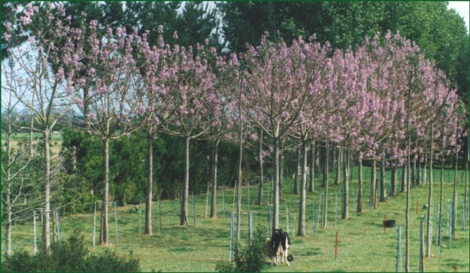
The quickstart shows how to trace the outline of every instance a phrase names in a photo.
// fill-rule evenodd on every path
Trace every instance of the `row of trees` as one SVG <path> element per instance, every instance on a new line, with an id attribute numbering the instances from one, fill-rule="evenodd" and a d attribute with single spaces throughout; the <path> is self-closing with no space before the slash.
<path id="1" fill-rule="evenodd" d="M 22 46 L 10 50 L 8 62 L 2 62 L 2 88 L 14 96 L 33 113 L 43 137 L 44 162 L 45 212 L 49 211 L 51 177 L 49 135 L 61 116 L 51 115 L 53 108 L 63 113 L 79 109 L 84 117 L 82 126 L 85 132 L 101 138 L 103 150 L 103 188 L 101 236 L 101 244 L 108 244 L 107 205 L 109 194 L 109 142 L 143 129 L 148 140 L 146 204 L 146 234 L 152 234 L 151 213 L 153 190 L 153 139 L 165 132 L 185 139 L 185 172 L 180 224 L 188 226 L 189 150 L 191 138 L 208 138 L 214 141 L 213 200 L 217 189 L 217 148 L 221 141 L 238 142 L 240 146 L 238 193 L 242 183 L 241 161 L 243 145 L 260 140 L 267 134 L 271 152 L 262 151 L 263 144 L 259 143 L 259 162 L 262 167 L 263 155 L 270 155 L 274 163 L 273 228 L 279 225 L 280 182 L 282 146 L 290 138 L 297 138 L 301 144 L 302 176 L 300 188 L 299 235 L 305 235 L 305 218 L 307 146 L 325 146 L 324 196 L 328 197 L 328 146 L 334 145 L 343 151 L 346 159 L 352 156 L 373 161 L 371 194 L 375 192 L 375 162 L 380 161 L 382 171 L 387 163 L 395 167 L 406 164 L 407 175 L 411 175 L 410 164 L 426 158 L 432 164 L 438 141 L 440 141 L 439 153 L 453 152 L 456 156 L 460 150 L 459 140 L 465 135 L 463 124 L 466 110 L 460 105 L 456 90 L 451 88 L 446 76 L 421 54 L 419 47 L 397 34 L 377 35 L 353 49 L 333 49 L 327 41 L 323 45 L 313 37 L 293 39 L 290 46 L 281 39 L 269 40 L 268 34 L 264 35 L 259 46 L 249 46 L 246 52 L 225 57 L 208 44 L 188 47 L 165 43 L 163 27 L 159 28 L 155 45 L 149 42 L 152 32 L 138 33 L 137 28 L 129 32 L 120 27 L 102 26 L 95 19 L 74 28 L 62 4 L 50 5 L 27 6 L 18 28 L 33 26 L 36 30 Z M 343 218 L 348 219 L 348 168 L 344 170 Z M 48 248 L 49 222 L 47 212 L 43 228 L 44 245 Z M 4 37 L 15 40 L 15 28 L 11 25 Z M 385 201 L 385 181 L 381 179 L 380 200 Z M 359 206 L 362 202 L 362 182 L 359 178 Z M 411 182 L 408 177 L 404 188 L 408 195 Z M 178 32 L 173 32 L 171 39 L 178 40 Z M 215 218 L 215 208 L 210 215 Z M 237 210 L 241 210 L 240 200 Z"/>

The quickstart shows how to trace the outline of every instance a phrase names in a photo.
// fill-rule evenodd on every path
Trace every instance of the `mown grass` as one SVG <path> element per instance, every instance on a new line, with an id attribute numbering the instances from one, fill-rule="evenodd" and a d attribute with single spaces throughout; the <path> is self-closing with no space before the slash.
<path id="1" fill-rule="evenodd" d="M 384 214 L 389 219 L 395 219 L 398 225 L 403 226 L 402 237 L 403 269 L 405 260 L 405 194 L 401 193 L 395 198 L 388 197 L 386 202 L 378 204 L 377 209 L 369 209 L 368 203 L 369 183 L 367 179 L 364 191 L 364 213 L 354 215 L 352 189 L 357 192 L 357 182 L 355 177 L 351 184 L 350 220 L 339 220 L 335 228 L 335 197 L 330 195 L 329 202 L 328 226 L 326 230 L 317 229 L 313 236 L 312 223 L 312 202 L 316 201 L 316 210 L 318 214 L 319 196 L 324 189 L 319 187 L 320 177 L 316 182 L 316 193 L 308 193 L 307 216 L 307 237 L 295 237 L 297 227 L 299 196 L 292 194 L 292 180 L 288 178 L 283 187 L 283 197 L 281 202 L 280 221 L 282 229 L 287 230 L 286 204 L 289 211 L 289 230 L 293 243 L 290 253 L 295 257 L 290 267 L 266 265 L 265 272 L 308 272 L 317 271 L 352 272 L 388 272 L 395 271 L 396 237 L 396 228 L 387 229 L 385 233 L 382 224 Z M 118 208 L 119 246 L 116 245 L 114 211 L 110 215 L 110 230 L 111 248 L 121 255 L 127 255 L 131 252 L 141 260 L 142 271 L 177 271 L 181 272 L 214 271 L 217 262 L 229 260 L 230 215 L 232 210 L 233 189 L 227 189 L 225 194 L 226 218 L 223 217 L 222 191 L 218 190 L 218 219 L 205 219 L 206 195 L 195 196 L 196 218 L 196 226 L 184 227 L 179 226 L 179 200 L 166 200 L 161 202 L 161 232 L 158 227 L 158 204 L 154 202 L 153 213 L 153 222 L 154 236 L 142 235 L 144 225 L 144 206 L 140 205 L 142 213 L 129 213 L 131 206 Z M 437 206 L 439 195 L 439 178 L 436 170 L 433 196 L 434 218 L 432 253 L 437 257 L 425 259 L 425 270 L 435 272 L 447 272 L 456 270 L 460 272 L 469 272 L 469 233 L 462 230 L 462 206 L 464 187 L 463 180 L 458 183 L 458 212 L 456 238 L 452 240 L 452 246 L 446 232 L 447 222 L 447 200 L 452 198 L 453 171 L 447 170 L 445 175 L 444 196 L 444 245 L 441 258 L 439 248 L 435 243 Z M 411 192 L 412 205 L 410 212 L 410 271 L 418 271 L 419 235 L 420 216 L 427 213 L 421 207 L 427 200 L 428 186 L 414 188 Z M 76 228 L 85 234 L 85 241 L 92 253 L 104 252 L 105 247 L 93 246 L 93 214 L 80 214 L 60 218 L 62 238 L 68 237 Z M 33 253 L 33 226 L 32 221 L 15 227 L 13 237 L 15 250 L 22 248 Z M 255 186 L 250 186 L 250 208 L 254 216 L 254 227 L 268 228 L 267 207 L 254 205 L 257 194 Z M 338 214 L 341 218 L 341 186 L 334 186 L 332 173 L 329 189 L 329 194 L 338 193 Z M 242 214 L 242 242 L 248 238 L 248 215 Z M 243 213 L 247 213 L 248 189 L 245 185 L 243 191 Z M 336 231 L 338 235 L 338 258 L 334 257 Z M 269 186 L 267 182 L 265 189 L 264 196 L 267 201 Z M 189 223 L 193 223 L 191 202 Z M 365 179 L 369 176 L 367 168 L 364 173 Z M 416 199 L 420 205 L 416 214 Z M 98 243 L 99 231 L 97 225 L 96 235 Z M 41 230 L 38 226 L 38 237 Z"/>

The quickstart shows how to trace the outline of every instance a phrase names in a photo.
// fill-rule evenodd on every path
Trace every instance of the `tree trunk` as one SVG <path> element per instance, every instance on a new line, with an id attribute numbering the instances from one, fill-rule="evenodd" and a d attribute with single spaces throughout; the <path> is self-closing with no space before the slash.
<path id="1" fill-rule="evenodd" d="M 50 246 L 50 225 L 49 221 L 50 217 L 50 194 L 51 182 L 50 157 L 49 134 L 49 128 L 43 129 L 43 133 L 44 141 L 43 139 L 44 149 L 44 193 L 45 199 L 44 210 L 43 233 L 43 246 L 45 251 L 49 254 Z"/>
<path id="2" fill-rule="evenodd" d="M 380 202 L 385 202 L 386 200 L 386 179 L 385 174 L 386 176 L 385 169 L 385 161 L 383 160 L 381 161 L 380 178 Z"/>
<path id="3" fill-rule="evenodd" d="M 405 163 L 402 167 L 402 171 L 401 184 L 401 192 L 406 193 L 407 189 L 407 185 L 406 181 L 407 175 L 406 165 Z"/>
<path id="4" fill-rule="evenodd" d="M 297 194 L 299 193 L 298 186 L 298 170 L 302 168 L 303 166 L 303 162 L 302 158 L 301 149 L 303 149 L 304 148 L 299 146 L 297 149 L 297 164 L 294 175 L 294 183 L 293 194 Z M 301 145 L 303 145 L 302 143 Z"/>
<path id="5" fill-rule="evenodd" d="M 259 185 L 258 198 L 258 205 L 262 205 L 263 201 L 263 189 L 264 179 L 263 160 L 262 152 L 263 142 L 263 131 L 264 130 L 260 129 L 259 152 L 258 157 L 259 155 L 260 173 Z"/>
<path id="6" fill-rule="evenodd" d="M 393 197 L 395 197 L 397 192 L 396 177 L 396 167 L 394 164 L 391 171 L 391 191 L 390 195 Z"/>
<path id="7" fill-rule="evenodd" d="M 180 225 L 183 226 L 189 226 L 188 216 L 188 212 L 189 190 L 189 165 L 190 161 L 189 156 L 190 150 L 189 152 L 190 144 L 190 137 L 186 135 L 185 140 L 185 165 L 184 182 L 182 198 L 181 210 L 180 221 Z"/>
<path id="8" fill-rule="evenodd" d="M 278 228 L 279 226 L 279 191 L 280 191 L 279 187 L 280 177 L 279 178 L 280 173 L 280 169 L 279 150 L 279 140 L 278 136 L 274 136 L 273 139 L 274 143 L 274 147 L 275 169 L 274 189 L 273 200 L 273 230 Z"/>
<path id="9" fill-rule="evenodd" d="M 438 224 L 442 222 L 443 214 L 443 177 L 445 160 L 444 159 L 444 127 L 441 129 L 443 129 L 441 133 L 442 135 L 441 157 L 441 163 L 440 182 L 440 191 L 439 208 L 440 206 L 439 215 L 439 220 Z M 440 247 L 442 243 L 441 240 L 441 236 L 438 236 L 438 244 Z M 438 230 L 439 233 L 437 234 L 441 234 L 442 230 L 442 228 L 440 224 Z"/>
<path id="10" fill-rule="evenodd" d="M 306 176 L 307 170 L 307 145 L 306 140 L 304 137 L 302 140 L 302 144 L 301 148 L 302 152 L 302 164 L 301 187 L 300 198 L 299 217 L 298 230 L 297 235 L 300 236 L 306 236 L 306 223 L 305 219 L 306 215 L 306 207 L 307 185 L 307 180 Z"/>
<path id="11" fill-rule="evenodd" d="M 427 230 L 427 240 L 426 244 L 427 249 L 426 253 L 426 257 L 431 257 L 432 234 L 430 218 L 431 218 L 431 216 L 432 196 L 433 192 L 433 166 L 434 154 L 433 156 L 434 150 L 434 125 L 432 122 L 431 127 L 431 141 L 429 165 L 430 174 L 429 176 L 430 180 L 429 183 L 428 202 L 426 226 Z"/>
<path id="12" fill-rule="evenodd" d="M 421 165 L 422 165 L 420 161 L 420 159 L 418 159 L 417 166 L 417 185 L 420 186 L 422 185 L 421 178 L 422 180 L 422 176 L 421 174 L 422 170 Z"/>
<path id="13" fill-rule="evenodd" d="M 243 147 L 243 125 L 240 120 L 240 129 L 239 134 L 240 132 L 239 138 L 240 136 L 239 145 L 239 158 L 238 175 L 237 196 L 237 234 L 236 238 L 238 242 L 240 240 L 241 226 L 241 214 L 242 198 L 241 193 L 242 195 L 242 184 L 243 180 L 242 173 L 242 169 Z"/>
<path id="14" fill-rule="evenodd" d="M 340 184 L 341 176 L 341 166 L 343 165 L 342 155 L 343 154 L 341 149 L 339 148 L 337 148 L 337 156 L 333 155 L 336 160 L 336 173 L 335 178 L 334 185 L 338 185 Z M 344 175 L 348 175 L 349 174 L 345 172 Z M 345 178 L 346 180 L 346 177 Z"/>
<path id="15" fill-rule="evenodd" d="M 148 143 L 148 158 L 147 162 L 148 166 L 147 165 L 148 171 L 146 200 L 145 221 L 145 229 L 144 233 L 150 235 L 154 234 L 153 233 L 152 226 L 152 209 L 153 187 L 153 145 L 152 141 L 153 141 L 152 137 L 148 137 L 147 139 Z"/>
<path id="16" fill-rule="evenodd" d="M 344 153 L 344 169 L 343 196 L 343 204 L 342 219 L 349 219 L 349 161 L 349 150 L 345 150 Z"/>
<path id="17" fill-rule="evenodd" d="M 411 171 L 411 183 L 412 187 L 414 187 L 417 185 L 416 172 L 417 174 L 416 169 L 417 160 L 413 160 L 413 167 Z"/>
<path id="18" fill-rule="evenodd" d="M 323 229 L 327 229 L 327 222 L 328 202 L 328 180 L 329 152 L 329 140 L 327 140 L 325 144 L 325 156 L 324 169 L 323 182 L 324 188 L 325 190 L 324 195 L 323 218 Z"/>
<path id="19" fill-rule="evenodd" d="M 210 216 L 213 220 L 217 218 L 217 207 L 216 200 L 217 202 L 216 196 L 217 192 L 218 180 L 217 176 L 218 174 L 218 148 L 220 141 L 221 140 L 217 139 L 214 144 L 214 156 L 213 171 L 212 186 L 211 207 Z"/>
<path id="20" fill-rule="evenodd" d="M 104 137 L 103 144 L 104 148 L 103 151 L 104 173 L 104 186 L 102 203 L 101 214 L 101 223 L 100 244 L 106 246 L 110 245 L 109 244 L 108 223 L 108 206 L 109 184 L 109 139 Z"/>
<path id="21" fill-rule="evenodd" d="M 279 182 L 279 198 L 282 199 L 283 191 L 282 192 L 283 177 L 284 167 L 283 152 L 283 146 L 279 139 L 280 146 L 279 144 Z"/>
<path id="22" fill-rule="evenodd" d="M 358 213 L 362 213 L 363 211 L 362 201 L 363 191 L 362 186 L 363 188 L 362 168 L 363 170 L 362 162 L 362 158 L 359 158 L 358 167 L 358 184 L 357 203 L 357 211 Z"/>
<path id="23" fill-rule="evenodd" d="M 455 148 L 455 154 L 454 179 L 453 188 L 452 215 L 452 228 L 451 235 L 454 239 L 456 237 L 455 232 L 457 224 L 457 195 L 457 184 L 458 178 L 457 180 L 458 168 L 458 151 L 456 146 Z M 455 145 L 459 144 L 458 143 L 458 132 L 455 132 Z M 459 117 L 457 119 L 457 125 L 460 122 Z"/>
<path id="24" fill-rule="evenodd" d="M 314 192 L 314 183 L 315 165 L 315 159 L 316 161 L 315 154 L 315 141 L 312 141 L 310 145 L 310 155 L 311 153 L 310 160 L 310 164 L 309 173 L 310 171 L 309 180 L 309 192 Z"/>
<path id="25" fill-rule="evenodd" d="M 376 184 L 376 161 L 374 157 L 371 168 L 371 182 L 370 195 L 370 199 L 369 206 L 375 208 L 375 196 L 376 188 L 375 190 Z"/>

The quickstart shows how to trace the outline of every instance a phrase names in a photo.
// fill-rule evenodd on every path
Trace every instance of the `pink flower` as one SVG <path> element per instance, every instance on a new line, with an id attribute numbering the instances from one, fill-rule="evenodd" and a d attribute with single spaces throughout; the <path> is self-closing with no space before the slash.
<path id="1" fill-rule="evenodd" d="M 24 25 L 28 25 L 31 21 L 31 19 L 29 15 L 25 16 L 21 16 L 20 19 L 22 20 L 23 24 Z"/>
<path id="2" fill-rule="evenodd" d="M 87 74 L 89 75 L 87 76 L 93 76 L 95 73 L 95 69 L 93 68 L 91 68 L 89 69 Z"/>
<path id="3" fill-rule="evenodd" d="M 6 40 L 4 41 L 8 41 L 10 39 L 11 35 L 5 32 L 3 35 L 3 38 Z"/>
<path id="4" fill-rule="evenodd" d="M 163 33 L 163 27 L 164 26 L 160 25 L 158 27 L 158 33 Z"/>
<path id="5" fill-rule="evenodd" d="M 178 39 L 178 36 L 177 31 L 174 31 L 173 34 L 173 39 L 176 39 L 174 40 Z"/>

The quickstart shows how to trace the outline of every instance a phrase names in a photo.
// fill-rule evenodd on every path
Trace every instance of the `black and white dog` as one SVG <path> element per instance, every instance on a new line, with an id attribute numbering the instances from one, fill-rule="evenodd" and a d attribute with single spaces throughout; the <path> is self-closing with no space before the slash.
<path id="1" fill-rule="evenodd" d="M 282 229 L 275 229 L 271 238 L 272 239 L 267 239 L 266 246 L 266 251 L 268 255 L 272 259 L 272 263 L 277 265 L 282 264 L 284 260 L 289 267 L 289 263 L 287 259 L 288 255 L 288 250 L 291 244 L 291 242 L 287 232 L 283 232 Z"/>

